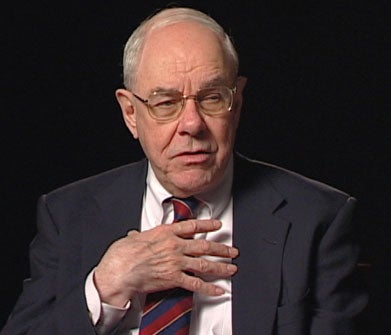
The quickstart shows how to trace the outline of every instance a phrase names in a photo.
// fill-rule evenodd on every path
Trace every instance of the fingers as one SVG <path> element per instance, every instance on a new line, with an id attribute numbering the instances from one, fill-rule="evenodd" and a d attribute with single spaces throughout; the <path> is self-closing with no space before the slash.
<path id="1" fill-rule="evenodd" d="M 195 276 L 186 275 L 184 274 L 182 282 L 180 286 L 181 287 L 187 290 L 209 296 L 217 296 L 221 295 L 225 293 L 224 289 L 214 284 L 204 281 L 200 278 Z"/>
<path id="2" fill-rule="evenodd" d="M 219 262 L 211 261 L 204 258 L 191 258 L 189 257 L 186 263 L 185 267 L 185 271 L 189 271 L 196 274 L 203 275 L 210 275 L 221 278 L 233 276 L 237 271 L 237 266 L 231 263 Z"/>
<path id="3" fill-rule="evenodd" d="M 222 226 L 220 222 L 215 220 L 190 220 L 188 221 L 174 224 L 182 227 L 178 229 L 169 226 L 173 226 L 175 225 L 160 226 L 152 230 L 141 233 L 133 230 L 128 232 L 127 236 L 133 244 L 136 241 L 145 243 L 152 250 L 154 254 L 163 254 L 165 249 L 174 250 L 188 256 L 216 256 L 226 258 L 236 258 L 239 253 L 237 248 L 225 245 L 221 243 L 211 241 L 203 239 L 186 239 L 182 236 L 188 234 L 191 236 L 200 232 L 211 231 L 211 226 L 216 227 Z M 186 233 L 179 236 L 172 235 L 172 229 L 175 229 L 175 232 L 181 231 L 182 233 L 186 230 Z M 158 229 L 164 229 L 165 233 L 164 234 Z M 148 236 L 151 232 L 152 236 Z"/>
<path id="4" fill-rule="evenodd" d="M 119 252 L 125 269 L 121 287 L 131 287 L 132 291 L 143 292 L 150 292 L 175 287 L 179 287 L 205 295 L 214 296 L 223 294 L 224 290 L 211 282 L 203 280 L 203 275 L 217 278 L 228 278 L 237 272 L 237 267 L 229 262 L 222 261 L 217 259 L 209 259 L 208 256 L 223 258 L 227 260 L 237 257 L 239 252 L 236 248 L 219 243 L 202 239 L 191 239 L 195 234 L 214 231 L 221 228 L 221 222 L 217 220 L 186 220 L 175 224 L 163 225 L 143 232 L 129 231 L 126 237 L 121 242 L 121 247 L 128 251 Z M 109 262 L 109 264 L 116 264 L 116 262 Z M 136 253 L 138 257 L 133 257 Z"/>
<path id="5" fill-rule="evenodd" d="M 186 240 L 183 249 L 183 253 L 187 255 L 196 256 L 201 256 L 205 255 L 212 256 L 217 256 L 225 258 L 235 258 L 238 256 L 239 252 L 237 248 L 225 245 L 224 244 L 206 240 L 204 239 L 196 239 L 194 240 Z"/>
<path id="6" fill-rule="evenodd" d="M 205 233 L 209 232 L 216 231 L 221 228 L 222 224 L 219 220 L 186 220 L 172 224 L 166 224 L 160 225 L 148 231 L 145 231 L 141 233 L 135 230 L 132 230 L 127 233 L 127 236 L 136 238 L 138 234 L 145 236 L 149 232 L 155 232 L 157 236 L 161 236 L 165 233 L 170 233 L 182 238 L 189 238 L 193 237 L 196 233 Z"/>
<path id="7" fill-rule="evenodd" d="M 179 222 L 174 224 L 168 225 L 175 235 L 185 238 L 190 237 L 197 233 L 204 233 L 214 231 L 220 229 L 222 225 L 220 221 L 216 220 L 187 220 Z"/>
<path id="8" fill-rule="evenodd" d="M 218 296 L 224 294 L 225 292 L 222 288 L 218 286 L 204 281 L 197 277 L 194 277 L 188 276 L 184 282 L 182 287 L 188 290 L 210 296 Z"/>

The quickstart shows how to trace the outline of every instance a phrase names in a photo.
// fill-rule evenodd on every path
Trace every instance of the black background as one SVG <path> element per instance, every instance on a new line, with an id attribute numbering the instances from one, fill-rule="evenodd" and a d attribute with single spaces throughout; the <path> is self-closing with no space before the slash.
<path id="1" fill-rule="evenodd" d="M 175 3 L 196 7 L 209 13 L 232 35 L 241 59 L 241 74 L 248 77 L 243 113 L 237 141 L 237 150 L 254 158 L 277 164 L 335 186 L 358 198 L 359 202 L 355 217 L 363 244 L 362 262 L 372 264 L 368 271 L 371 300 L 365 320 L 371 334 L 386 334 L 390 309 L 389 217 L 390 179 L 390 111 L 386 99 L 389 92 L 390 27 L 386 15 L 386 1 L 336 1 L 320 2 L 240 1 L 184 1 Z M 76 2 L 28 1 L 24 0 L 1 9 L 5 38 L 2 47 L 1 131 L 3 180 L 2 195 L 1 249 L 0 326 L 5 321 L 21 290 L 23 278 L 28 276 L 28 245 L 35 233 L 35 204 L 39 195 L 67 183 L 140 158 L 142 154 L 137 142 L 133 140 L 124 125 L 114 97 L 114 90 L 122 85 L 121 66 L 123 44 L 140 21 L 156 9 L 167 5 L 167 1 L 144 1 L 144 5 L 131 1 L 92 1 Z"/>

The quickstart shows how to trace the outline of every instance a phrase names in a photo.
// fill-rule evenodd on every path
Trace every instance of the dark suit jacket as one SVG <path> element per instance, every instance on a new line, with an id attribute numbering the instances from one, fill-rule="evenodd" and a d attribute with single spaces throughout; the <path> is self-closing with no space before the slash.
<path id="1" fill-rule="evenodd" d="M 237 157 L 235 161 L 233 190 L 234 206 L 234 245 L 240 249 L 240 255 L 235 261 L 239 270 L 232 280 L 233 300 L 233 334 L 238 335 L 265 334 L 292 335 L 315 334 L 329 335 L 340 334 L 353 334 L 353 319 L 366 305 L 366 296 L 355 289 L 354 272 L 358 251 L 350 218 L 355 200 L 341 192 L 288 171 L 272 166 Z M 8 322 L 1 335 L 33 334 L 38 335 L 81 335 L 94 334 L 86 306 L 84 286 L 86 276 L 97 263 L 109 245 L 132 229 L 139 229 L 140 218 L 147 166 L 143 160 L 64 187 L 41 197 L 38 206 L 38 233 L 31 245 L 30 255 L 31 267 L 31 279 L 24 282 L 24 289 Z"/>

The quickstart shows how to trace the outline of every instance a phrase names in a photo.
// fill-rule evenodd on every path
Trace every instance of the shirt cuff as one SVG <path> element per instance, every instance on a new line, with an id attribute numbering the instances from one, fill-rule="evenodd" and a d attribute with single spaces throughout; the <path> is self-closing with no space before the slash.
<path id="1" fill-rule="evenodd" d="M 131 304 L 129 300 L 125 307 L 121 308 L 107 304 L 101 301 L 99 294 L 94 282 L 94 274 L 95 268 L 89 274 L 86 279 L 85 286 L 85 291 L 87 306 L 91 320 L 94 326 L 97 326 L 99 321 L 99 329 L 108 329 L 114 327 L 124 316 L 129 309 Z"/>

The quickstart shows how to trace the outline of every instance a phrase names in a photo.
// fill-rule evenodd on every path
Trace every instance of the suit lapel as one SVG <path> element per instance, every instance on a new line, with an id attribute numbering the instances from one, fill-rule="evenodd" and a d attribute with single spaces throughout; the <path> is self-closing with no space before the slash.
<path id="1" fill-rule="evenodd" d="M 100 258 L 110 244 L 119 238 L 125 236 L 129 230 L 139 229 L 143 195 L 144 194 L 147 165 L 146 160 L 131 165 L 112 181 L 112 183 L 100 191 L 95 197 L 94 202 L 85 210 L 84 217 L 85 226 L 83 240 L 83 268 L 89 269 L 99 262 Z"/>
<path id="2" fill-rule="evenodd" d="M 234 229 L 233 236 L 235 246 L 239 248 L 240 256 L 234 261 L 238 266 L 238 272 L 232 279 L 233 303 L 233 334 L 253 334 L 256 330 L 263 334 L 271 334 L 273 327 L 280 289 L 282 255 L 286 236 L 290 224 L 276 215 L 278 208 L 284 205 L 284 199 L 273 187 L 265 173 L 265 169 L 259 164 L 250 164 L 238 158 L 235 162 L 235 174 L 233 187 L 234 211 Z"/>

